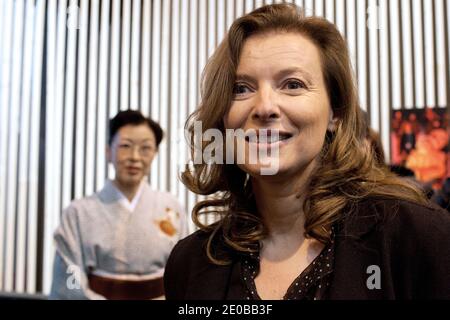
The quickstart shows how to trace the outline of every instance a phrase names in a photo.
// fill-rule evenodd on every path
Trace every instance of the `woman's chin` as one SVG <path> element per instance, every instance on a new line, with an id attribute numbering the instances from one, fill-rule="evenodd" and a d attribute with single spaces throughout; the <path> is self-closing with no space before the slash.
<path id="1" fill-rule="evenodd" d="M 128 175 L 127 176 L 122 178 L 119 182 L 123 185 L 129 187 L 134 187 L 139 184 L 142 180 L 142 176 L 140 175 L 131 175 L 133 176 Z"/>
<path id="2" fill-rule="evenodd" d="M 284 174 L 283 173 L 287 170 L 281 166 L 280 165 L 279 161 L 271 161 L 266 163 L 248 164 L 239 165 L 240 168 L 251 176 L 255 178 L 259 178 L 279 176 Z"/>

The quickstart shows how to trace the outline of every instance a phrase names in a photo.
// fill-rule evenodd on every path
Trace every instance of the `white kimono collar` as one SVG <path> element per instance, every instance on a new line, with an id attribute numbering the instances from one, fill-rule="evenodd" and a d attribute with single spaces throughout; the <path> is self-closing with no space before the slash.
<path id="1" fill-rule="evenodd" d="M 107 187 L 111 188 L 113 193 L 115 197 L 122 206 L 131 212 L 135 212 L 134 211 L 139 201 L 145 186 L 144 178 L 141 182 L 139 187 L 133 199 L 130 202 L 128 199 L 117 187 L 112 180 L 108 180 Z"/>

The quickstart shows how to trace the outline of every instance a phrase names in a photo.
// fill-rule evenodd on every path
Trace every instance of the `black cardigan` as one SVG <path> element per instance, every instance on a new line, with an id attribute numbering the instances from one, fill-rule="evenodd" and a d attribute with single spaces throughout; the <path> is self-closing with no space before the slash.
<path id="1" fill-rule="evenodd" d="M 329 290 L 329 299 L 450 299 L 450 214 L 438 208 L 430 208 L 405 201 L 397 200 L 379 199 L 361 201 L 356 207 L 353 214 L 344 219 L 338 226 L 336 233 L 334 270 Z M 245 284 L 241 278 L 240 259 L 235 258 L 229 266 L 217 266 L 209 261 L 205 252 L 205 244 L 209 235 L 202 231 L 198 231 L 177 243 L 170 256 L 164 273 L 166 299 L 189 300 L 195 299 L 204 300 L 243 299 L 245 295 Z M 381 288 L 368 289 L 367 282 L 369 277 L 375 273 L 367 267 L 374 265 L 378 266 L 381 274 Z"/>

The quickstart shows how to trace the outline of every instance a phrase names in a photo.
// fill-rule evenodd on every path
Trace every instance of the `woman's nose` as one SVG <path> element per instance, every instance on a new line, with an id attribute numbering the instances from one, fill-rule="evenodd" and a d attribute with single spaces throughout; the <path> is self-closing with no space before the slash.
<path id="1" fill-rule="evenodd" d="M 267 122 L 265 121 L 270 121 L 276 119 L 280 117 L 280 111 L 277 104 L 275 100 L 275 93 L 270 86 L 266 86 L 260 88 L 257 93 L 252 115 L 252 119 Z"/>
<path id="2" fill-rule="evenodd" d="M 137 160 L 141 158 L 140 148 L 141 147 L 136 145 L 131 148 L 130 158 L 134 160 Z"/>

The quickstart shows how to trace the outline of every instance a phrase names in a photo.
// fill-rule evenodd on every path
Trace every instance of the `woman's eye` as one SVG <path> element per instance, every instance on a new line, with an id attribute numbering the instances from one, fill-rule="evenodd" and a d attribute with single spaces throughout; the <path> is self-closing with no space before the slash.
<path id="1" fill-rule="evenodd" d="M 129 144 L 120 144 L 119 147 L 123 149 L 127 149 L 131 147 Z"/>
<path id="2" fill-rule="evenodd" d="M 287 89 L 292 90 L 296 90 L 304 88 L 306 88 L 306 87 L 303 82 L 302 82 L 298 80 L 290 80 L 286 82 L 284 87 Z"/>
<path id="3" fill-rule="evenodd" d="M 247 85 L 243 84 L 235 84 L 233 90 L 233 94 L 236 95 L 241 95 L 246 93 L 250 91 L 250 89 Z"/>

